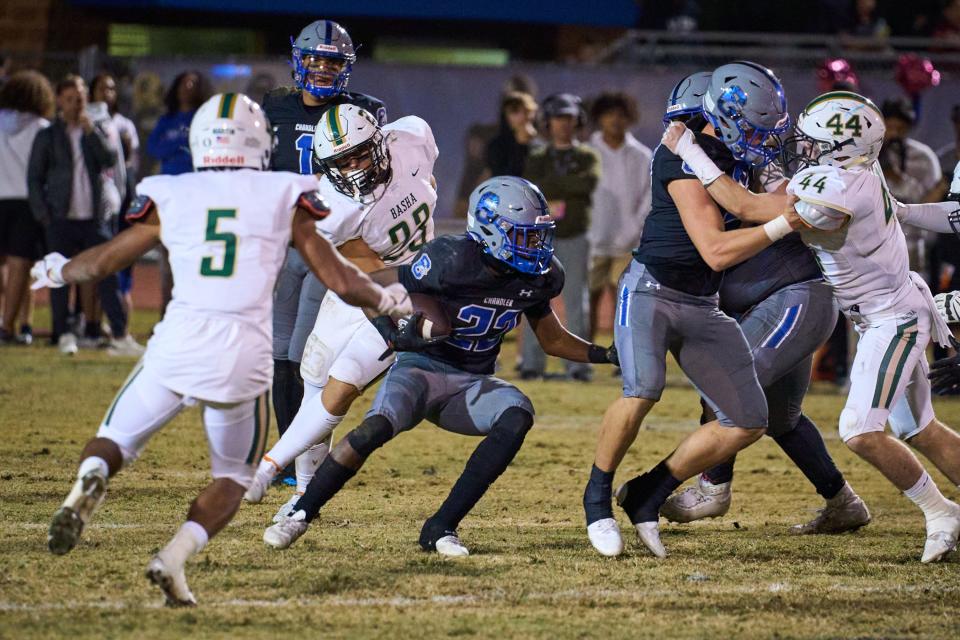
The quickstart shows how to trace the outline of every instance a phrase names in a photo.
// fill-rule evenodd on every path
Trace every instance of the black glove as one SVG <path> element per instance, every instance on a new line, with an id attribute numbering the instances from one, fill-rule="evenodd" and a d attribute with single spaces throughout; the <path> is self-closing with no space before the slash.
<path id="1" fill-rule="evenodd" d="M 588 349 L 588 362 L 596 364 L 612 364 L 618 367 L 620 366 L 618 353 L 615 345 L 605 348 L 592 343 Z"/>
<path id="2" fill-rule="evenodd" d="M 396 326 L 388 316 L 380 316 L 372 320 L 388 347 L 378 359 L 382 361 L 395 352 L 410 351 L 419 351 L 432 344 L 438 342 L 444 338 L 425 339 L 421 336 L 418 327 L 423 316 L 422 312 L 416 312 L 410 318 L 400 320 Z"/>
<path id="3" fill-rule="evenodd" d="M 932 363 L 928 378 L 930 379 L 932 392 L 938 395 L 956 395 L 960 394 L 960 354 L 952 357 L 938 360 Z"/>

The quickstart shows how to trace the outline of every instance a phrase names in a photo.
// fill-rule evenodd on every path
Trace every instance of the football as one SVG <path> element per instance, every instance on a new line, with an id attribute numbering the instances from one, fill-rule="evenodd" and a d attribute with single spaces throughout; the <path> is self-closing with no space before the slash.
<path id="1" fill-rule="evenodd" d="M 410 299 L 415 312 L 423 313 L 419 328 L 421 337 L 428 339 L 444 337 L 450 334 L 452 325 L 441 303 L 434 297 L 426 294 L 416 293 L 410 293 Z"/>

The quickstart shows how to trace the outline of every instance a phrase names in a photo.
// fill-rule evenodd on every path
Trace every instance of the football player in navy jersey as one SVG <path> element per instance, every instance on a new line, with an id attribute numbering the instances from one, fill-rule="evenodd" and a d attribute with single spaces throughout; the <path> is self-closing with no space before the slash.
<path id="1" fill-rule="evenodd" d="M 318 20 L 306 26 L 292 43 L 292 60 L 294 87 L 274 90 L 263 98 L 262 107 L 272 126 L 277 141 L 271 163 L 271 170 L 305 174 L 312 173 L 313 134 L 320 117 L 329 107 L 340 104 L 354 104 L 375 115 L 380 125 L 386 124 L 386 108 L 380 100 L 371 96 L 346 90 L 356 56 L 351 38 L 342 26 L 330 20 Z M 294 248 L 290 248 L 275 291 L 273 326 L 273 352 L 274 362 L 273 403 L 281 436 L 296 414 L 302 401 L 303 384 L 298 374 L 306 341 L 313 327 L 326 289 L 310 272 L 303 260 Z"/>
<path id="2" fill-rule="evenodd" d="M 431 342 L 412 335 L 417 323 L 413 318 L 402 330 L 382 318 L 374 320 L 391 346 L 401 353 L 387 374 L 362 424 L 340 441 L 321 464 L 304 494 L 293 508 L 293 513 L 266 531 L 263 540 L 274 548 L 286 548 L 303 534 L 322 506 L 357 472 L 371 452 L 426 419 L 448 431 L 483 437 L 444 503 L 424 524 L 419 539 L 422 549 L 450 556 L 469 555 L 456 532 L 459 523 L 512 461 L 533 423 L 534 410 L 530 400 L 516 387 L 492 375 L 504 335 L 517 325 L 522 313 L 531 323 L 538 341 L 548 354 L 580 362 L 617 363 L 616 350 L 589 343 L 566 331 L 550 308 L 550 300 L 560 294 L 564 282 L 563 267 L 553 255 L 554 224 L 542 194 L 532 183 L 517 177 L 494 177 L 477 187 L 470 198 L 466 236 L 443 236 L 427 243 L 413 263 L 373 274 L 376 281 L 402 283 L 411 291 L 434 296 L 453 323 L 450 337 Z"/>

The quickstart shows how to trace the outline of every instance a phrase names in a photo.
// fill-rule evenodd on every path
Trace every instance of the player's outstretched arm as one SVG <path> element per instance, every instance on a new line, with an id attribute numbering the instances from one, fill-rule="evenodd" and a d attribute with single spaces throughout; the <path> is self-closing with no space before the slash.
<path id="1" fill-rule="evenodd" d="M 413 313 L 406 290 L 399 284 L 384 288 L 374 282 L 358 268 L 339 254 L 329 241 L 317 234 L 314 223 L 314 218 L 305 210 L 298 208 L 294 216 L 293 225 L 293 242 L 317 278 L 350 305 L 370 308 L 377 311 L 377 315 L 389 315 L 394 318 L 404 317 Z"/>
<path id="2" fill-rule="evenodd" d="M 720 212 L 712 198 L 700 183 L 692 180 L 674 180 L 668 184 L 668 191 L 678 209 L 685 229 L 704 261 L 715 271 L 722 271 L 755 255 L 774 242 L 801 227 L 803 223 L 792 207 L 788 205 L 780 216 L 762 226 L 726 231 Z"/>
<path id="3" fill-rule="evenodd" d="M 620 366 L 615 347 L 603 347 L 586 341 L 571 333 L 563 326 L 554 312 L 550 310 L 547 314 L 539 318 L 527 317 L 541 347 L 549 355 L 554 356 L 577 362 L 588 362 L 600 364 L 609 363 Z"/>
<path id="4" fill-rule="evenodd" d="M 928 230 L 938 233 L 954 233 L 960 236 L 960 203 L 951 201 L 919 204 L 905 204 L 895 201 L 897 218 L 901 223 Z"/>
<path id="5" fill-rule="evenodd" d="M 662 137 L 662 144 L 682 159 L 695 173 L 712 198 L 724 209 L 745 222 L 761 224 L 774 220 L 783 212 L 787 205 L 787 195 L 782 191 L 760 194 L 753 193 L 722 172 L 697 143 L 692 132 L 682 122 L 672 122 L 665 131 Z"/>
<path id="6" fill-rule="evenodd" d="M 152 211 L 141 222 L 133 225 L 106 242 L 86 250 L 69 260 L 57 253 L 49 254 L 35 264 L 31 271 L 34 281 L 32 288 L 57 287 L 68 284 L 97 281 L 130 265 L 138 258 L 158 244 L 160 240 L 160 225 L 156 211 Z"/>

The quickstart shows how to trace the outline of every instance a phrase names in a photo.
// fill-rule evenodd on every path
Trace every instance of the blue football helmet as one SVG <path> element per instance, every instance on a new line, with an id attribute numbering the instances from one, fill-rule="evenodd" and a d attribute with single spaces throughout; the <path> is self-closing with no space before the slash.
<path id="1" fill-rule="evenodd" d="M 696 72 L 683 78 L 675 85 L 668 98 L 663 118 L 663 122 L 665 125 L 674 120 L 699 114 L 703 112 L 703 97 L 706 92 L 712 77 L 712 72 Z"/>
<path id="2" fill-rule="evenodd" d="M 720 66 L 713 72 L 709 86 L 703 97 L 703 113 L 735 158 L 746 162 L 756 168 L 765 166 L 777 158 L 782 148 L 782 143 L 779 136 L 791 128 L 785 95 L 780 80 L 768 69 L 752 62 L 740 61 Z"/>
<path id="3" fill-rule="evenodd" d="M 470 195 L 467 217 L 467 233 L 482 246 L 487 254 L 521 272 L 529 274 L 543 274 L 549 271 L 554 251 L 553 243 L 555 224 L 550 214 L 546 200 L 538 187 L 524 179 L 512 176 L 497 176 L 489 179 L 477 186 Z"/>
<path id="4" fill-rule="evenodd" d="M 293 80 L 298 89 L 306 91 L 319 99 L 339 94 L 345 91 L 356 56 L 354 46 L 348 32 L 336 22 L 325 20 L 318 20 L 306 26 L 296 39 L 291 38 L 292 52 Z M 310 69 L 312 60 L 323 58 L 340 62 L 341 68 L 335 73 Z M 325 75 L 331 79 L 324 84 L 318 83 Z"/>

